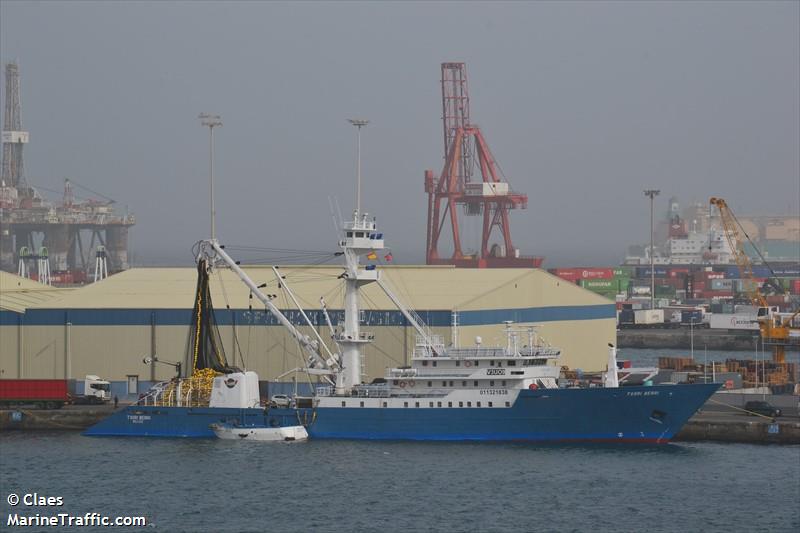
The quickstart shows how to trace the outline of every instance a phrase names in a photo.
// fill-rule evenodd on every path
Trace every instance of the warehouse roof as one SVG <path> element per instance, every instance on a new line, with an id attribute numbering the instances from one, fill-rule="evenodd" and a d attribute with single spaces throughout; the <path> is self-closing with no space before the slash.
<path id="1" fill-rule="evenodd" d="M 465 310 L 554 306 L 593 306 L 610 304 L 608 300 L 539 269 L 459 269 L 447 266 L 398 266 L 380 266 L 383 278 L 402 301 L 413 309 L 434 310 Z M 182 309 L 192 308 L 196 282 L 196 271 L 192 268 L 136 268 L 115 275 L 96 283 L 33 302 L 29 307 L 44 309 Z M 320 309 L 319 298 L 323 297 L 330 308 L 342 308 L 343 284 L 339 277 L 343 269 L 338 266 L 280 267 L 279 272 L 304 308 Z M 214 272 L 212 279 L 212 296 L 216 308 L 247 309 L 251 302 L 249 289 L 228 269 Z M 265 293 L 279 295 L 275 303 L 281 308 L 295 307 L 280 288 L 271 267 L 248 266 L 244 269 L 257 284 L 266 283 Z M 362 291 L 364 309 L 394 309 L 392 302 L 376 284 L 368 284 Z M 252 300 L 253 308 L 264 309 L 256 300 Z"/>
<path id="2" fill-rule="evenodd" d="M 73 289 L 59 289 L 0 270 L 0 310 L 22 313 L 28 308 L 36 305 L 45 303 L 67 293 Z"/>

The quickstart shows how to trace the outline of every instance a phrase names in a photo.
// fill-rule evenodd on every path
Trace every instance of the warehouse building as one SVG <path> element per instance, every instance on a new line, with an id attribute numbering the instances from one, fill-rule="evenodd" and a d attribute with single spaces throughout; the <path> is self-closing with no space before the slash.
<path id="1" fill-rule="evenodd" d="M 171 378 L 176 370 L 167 363 L 182 362 L 187 369 L 186 347 L 196 282 L 196 271 L 192 268 L 135 268 L 79 289 L 54 289 L 3 272 L 0 282 L 0 376 L 7 378 L 81 378 L 93 373 L 118 384 L 115 388 L 129 395 L 144 391 L 154 382 Z M 563 351 L 560 364 L 589 371 L 605 370 L 608 344 L 616 342 L 614 303 L 539 269 L 458 269 L 447 266 L 381 266 L 382 275 L 402 301 L 422 318 L 435 334 L 442 335 L 448 345 L 452 340 L 454 311 L 459 324 L 459 346 L 473 345 L 480 336 L 483 345 L 505 345 L 504 321 L 513 321 L 516 326 L 535 325 L 538 337 Z M 227 269 L 212 274 L 212 296 L 228 362 L 257 372 L 262 380 L 272 380 L 301 365 L 299 345 L 250 293 L 248 288 Z M 417 334 L 376 283 L 362 288 L 362 330 L 373 333 L 376 341 L 365 349 L 365 380 L 383 376 L 386 368 L 406 365 Z M 324 298 L 334 324 L 343 319 L 341 269 L 337 266 L 283 267 L 279 272 L 324 339 L 330 337 L 319 299 Z M 274 302 L 299 326 L 304 319 L 279 284 L 271 267 L 246 267 L 247 274 L 258 284 L 265 283 L 264 293 L 278 295 Z M 155 355 L 161 362 L 143 362 Z M 519 344 L 528 343 L 524 335 Z"/>

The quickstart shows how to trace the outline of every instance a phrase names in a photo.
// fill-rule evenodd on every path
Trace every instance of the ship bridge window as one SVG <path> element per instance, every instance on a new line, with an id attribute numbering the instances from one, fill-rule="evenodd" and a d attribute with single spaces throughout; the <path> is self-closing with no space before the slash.
<path id="1" fill-rule="evenodd" d="M 353 233 L 352 231 L 348 231 L 346 234 L 348 238 L 349 237 L 352 238 L 353 237 Z"/>
<path id="2" fill-rule="evenodd" d="M 442 387 L 446 387 L 447 386 L 447 382 L 446 381 L 442 381 Z"/>
<path id="3" fill-rule="evenodd" d="M 455 361 L 455 366 L 458 367 L 460 366 L 460 361 L 458 360 Z"/>
<path id="4" fill-rule="evenodd" d="M 437 361 L 432 361 L 432 366 L 435 367 L 437 366 Z"/>
<path id="5" fill-rule="evenodd" d="M 428 381 L 427 384 L 428 387 L 432 387 L 432 381 Z"/>
<path id="6" fill-rule="evenodd" d="M 426 360 L 422 361 L 422 366 L 428 366 L 428 361 L 424 361 Z"/>
<path id="7" fill-rule="evenodd" d="M 362 238 L 364 237 L 364 233 L 362 232 L 356 232 L 355 235 L 356 238 Z"/>
<path id="8" fill-rule="evenodd" d="M 516 366 L 516 361 L 512 360 L 508 360 L 507 362 L 507 366 Z"/>
<path id="9" fill-rule="evenodd" d="M 495 362 L 494 360 L 490 360 L 490 366 L 495 366 Z"/>
<path id="10" fill-rule="evenodd" d="M 477 360 L 476 359 L 473 363 L 475 367 L 478 367 L 479 365 L 479 361 Z"/>

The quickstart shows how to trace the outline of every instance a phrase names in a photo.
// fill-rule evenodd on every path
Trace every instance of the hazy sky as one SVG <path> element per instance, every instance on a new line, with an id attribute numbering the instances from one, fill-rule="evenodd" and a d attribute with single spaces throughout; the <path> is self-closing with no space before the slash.
<path id="1" fill-rule="evenodd" d="M 0 60 L 18 60 L 22 77 L 23 127 L 32 133 L 24 158 L 30 183 L 61 190 L 65 176 L 113 198 L 138 216 L 130 244 L 139 264 L 188 263 L 191 243 L 208 235 L 208 130 L 199 126 L 198 112 L 221 113 L 225 125 L 216 134 L 218 236 L 228 243 L 318 250 L 335 248 L 327 197 L 336 196 L 345 214 L 354 206 L 355 132 L 345 119 L 364 116 L 372 122 L 363 132 L 364 207 L 376 214 L 398 261 L 421 262 L 424 257 L 427 198 L 422 187 L 425 168 L 441 171 L 443 160 L 440 85 L 440 62 L 466 61 L 473 121 L 479 124 L 512 187 L 529 195 L 529 209 L 512 214 L 512 237 L 523 253 L 548 256 L 545 266 L 618 263 L 629 244 L 649 239 L 649 205 L 641 190 L 652 187 L 662 189 L 660 210 L 672 194 L 687 203 L 720 194 L 738 213 L 800 213 L 800 2 L 437 3 L 101 2 L 20 2 L 0 1 Z M 479 246 L 477 224 L 469 223 L 465 238 Z"/>

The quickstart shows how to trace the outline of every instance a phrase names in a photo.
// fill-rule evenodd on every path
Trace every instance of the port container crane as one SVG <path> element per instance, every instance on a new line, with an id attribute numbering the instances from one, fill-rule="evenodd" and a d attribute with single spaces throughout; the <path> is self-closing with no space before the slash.
<path id="1" fill-rule="evenodd" d="M 775 278 L 774 273 L 755 244 L 744 229 L 724 199 L 713 196 L 709 201 L 719 212 L 725 235 L 729 243 L 742 278 L 745 282 L 746 291 L 753 305 L 758 306 L 758 320 L 761 337 L 765 343 L 773 346 L 773 361 L 780 363 L 785 363 L 785 346 L 800 343 L 800 328 L 793 326 L 800 309 L 791 314 L 780 315 L 775 308 L 770 308 L 759 286 L 754 277 L 752 261 L 745 251 L 744 247 L 746 238 Z"/>

